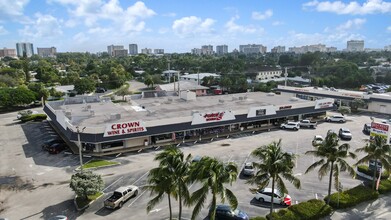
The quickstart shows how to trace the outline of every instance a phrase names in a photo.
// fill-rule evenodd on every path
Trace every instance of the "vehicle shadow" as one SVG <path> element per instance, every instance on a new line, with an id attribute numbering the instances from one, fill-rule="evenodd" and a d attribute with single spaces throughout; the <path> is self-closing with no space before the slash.
<path id="1" fill-rule="evenodd" d="M 75 219 L 84 213 L 84 211 L 77 211 L 74 204 L 74 200 L 73 199 L 69 199 L 54 205 L 44 208 L 41 212 L 30 215 L 20 219 L 23 219 L 21 220 L 28 219 L 49 219 L 53 217 L 58 215 L 62 215 L 66 216 L 71 220 Z"/>
<path id="2" fill-rule="evenodd" d="M 266 208 L 270 208 L 271 207 L 271 203 L 265 202 L 261 202 L 257 200 L 254 197 L 250 202 L 250 204 L 254 206 Z M 286 208 L 287 206 L 279 204 L 273 204 L 273 208 L 277 209 Z"/>
<path id="3" fill-rule="evenodd" d="M 104 207 L 102 207 L 97 211 L 95 213 L 96 215 L 103 216 L 107 216 L 114 212 L 118 210 L 119 209 L 108 209 Z"/>

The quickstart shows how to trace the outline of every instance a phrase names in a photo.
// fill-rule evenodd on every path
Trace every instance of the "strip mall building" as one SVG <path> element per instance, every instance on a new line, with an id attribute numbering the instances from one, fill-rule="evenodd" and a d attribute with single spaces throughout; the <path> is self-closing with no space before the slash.
<path id="1" fill-rule="evenodd" d="M 299 120 L 304 118 L 323 119 L 327 111 L 335 108 L 334 99 L 328 98 L 313 100 L 305 100 L 285 95 L 277 95 L 273 93 L 262 93 L 258 92 L 213 96 L 196 97 L 195 92 L 181 92 L 181 96 L 166 96 L 147 98 L 134 97 L 126 102 L 114 104 L 109 100 L 95 96 L 72 97 L 61 101 L 55 101 L 46 103 L 44 110 L 59 133 L 70 142 L 78 143 L 79 137 L 83 151 L 92 155 L 99 155 L 110 154 L 178 143 L 210 140 L 213 138 L 226 137 L 231 134 L 255 131 L 267 131 L 274 128 L 278 128 L 279 124 L 287 120 Z"/>

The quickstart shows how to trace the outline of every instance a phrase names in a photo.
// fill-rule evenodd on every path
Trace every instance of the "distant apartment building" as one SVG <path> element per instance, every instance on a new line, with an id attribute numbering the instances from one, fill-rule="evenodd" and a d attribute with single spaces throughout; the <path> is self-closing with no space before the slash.
<path id="1" fill-rule="evenodd" d="M 16 43 L 16 49 L 18 58 L 19 57 L 23 57 L 24 55 L 28 57 L 30 57 L 35 54 L 34 53 L 33 44 L 31 43 L 26 42 L 24 43 Z"/>
<path id="2" fill-rule="evenodd" d="M 282 70 L 280 69 L 269 67 L 262 67 L 258 72 L 257 77 L 256 75 L 256 80 L 261 81 L 259 80 L 271 79 L 280 78 L 282 74 Z"/>
<path id="3" fill-rule="evenodd" d="M 337 48 L 335 47 L 326 47 L 326 52 L 337 52 Z"/>
<path id="4" fill-rule="evenodd" d="M 285 46 L 277 46 L 271 49 L 271 53 L 284 53 L 285 51 Z"/>
<path id="5" fill-rule="evenodd" d="M 197 55 L 202 55 L 202 50 L 199 48 L 193 48 L 191 51 L 192 54 Z"/>
<path id="6" fill-rule="evenodd" d="M 307 45 L 299 47 L 291 47 L 288 49 L 290 53 L 291 52 L 296 53 L 301 54 L 299 53 L 316 52 L 336 52 L 337 50 L 337 48 L 333 47 L 326 47 L 326 45 L 322 44 L 318 44 L 314 45 Z"/>
<path id="7" fill-rule="evenodd" d="M 56 47 L 51 47 L 49 48 L 37 48 L 37 54 L 41 57 L 45 58 L 50 57 L 56 57 L 57 50 L 56 52 Z"/>
<path id="8" fill-rule="evenodd" d="M 164 54 L 164 49 L 154 49 L 154 54 Z"/>
<path id="9" fill-rule="evenodd" d="M 351 41 L 347 41 L 347 46 L 346 50 L 350 52 L 364 51 L 364 41 L 362 40 L 349 40 Z"/>
<path id="10" fill-rule="evenodd" d="M 136 44 L 129 44 L 129 54 L 132 55 L 137 55 L 138 53 L 138 45 Z"/>
<path id="11" fill-rule="evenodd" d="M 216 48 L 216 54 L 219 55 L 223 55 L 228 53 L 228 46 L 226 45 L 217 45 Z"/>
<path id="12" fill-rule="evenodd" d="M 152 49 L 148 48 L 143 48 L 145 49 L 141 49 L 141 53 L 144 54 L 152 54 Z"/>
<path id="13" fill-rule="evenodd" d="M 11 49 L 3 48 L 4 49 L 0 49 L 0 57 L 15 57 L 17 56 L 16 51 L 15 49 Z"/>
<path id="14" fill-rule="evenodd" d="M 114 56 L 115 55 L 114 52 L 116 50 L 123 50 L 124 48 L 124 46 L 120 45 L 110 45 L 107 47 L 108 53 L 110 56 Z"/>
<path id="15" fill-rule="evenodd" d="M 128 50 L 126 49 L 117 49 L 119 50 L 114 50 L 114 52 L 113 56 L 116 57 L 126 57 L 128 54 Z"/>
<path id="16" fill-rule="evenodd" d="M 385 46 L 384 49 L 386 51 L 391 51 L 391 45 L 387 45 L 389 46 Z"/>
<path id="17" fill-rule="evenodd" d="M 211 45 L 204 45 L 201 47 L 202 55 L 213 55 L 214 53 L 213 46 Z"/>
<path id="18" fill-rule="evenodd" d="M 267 47 L 260 44 L 250 44 L 246 45 L 239 45 L 239 49 L 240 53 L 249 54 L 255 54 L 262 53 L 266 53 Z"/>

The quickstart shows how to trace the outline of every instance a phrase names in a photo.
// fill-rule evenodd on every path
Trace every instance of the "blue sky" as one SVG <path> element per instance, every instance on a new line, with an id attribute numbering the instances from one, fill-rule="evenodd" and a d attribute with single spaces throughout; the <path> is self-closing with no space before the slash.
<path id="1" fill-rule="evenodd" d="M 56 46 L 58 52 L 93 52 L 106 51 L 108 45 L 123 45 L 128 49 L 128 44 L 137 43 L 139 48 L 163 49 L 167 52 L 190 52 L 192 48 L 199 48 L 203 45 L 218 45 L 227 44 L 230 52 L 242 44 L 261 44 L 267 47 L 267 51 L 274 47 L 279 45 L 288 47 L 310 45 L 319 43 L 336 47 L 341 50 L 346 48 L 346 40 L 365 40 L 365 48 L 383 48 L 387 45 L 391 45 L 391 2 L 382 0 L 348 1 L 316 0 L 146 0 L 142 1 L 124 0 L 0 0 L 0 47 L 15 48 L 16 42 L 30 42 L 34 44 L 34 48 Z"/>

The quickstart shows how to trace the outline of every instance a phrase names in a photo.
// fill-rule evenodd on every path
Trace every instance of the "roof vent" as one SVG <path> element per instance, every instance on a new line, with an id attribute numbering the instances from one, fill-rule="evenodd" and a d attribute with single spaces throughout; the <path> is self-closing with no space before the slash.
<path id="1" fill-rule="evenodd" d="M 292 97 L 291 96 L 290 101 L 298 101 L 300 99 L 296 97 Z"/>
<path id="2" fill-rule="evenodd" d="M 266 96 L 274 96 L 276 94 L 271 92 L 266 94 L 268 95 Z"/>
<path id="3" fill-rule="evenodd" d="M 223 99 L 219 99 L 219 103 L 224 103 L 224 100 Z"/>

